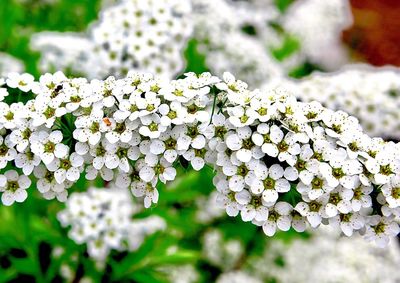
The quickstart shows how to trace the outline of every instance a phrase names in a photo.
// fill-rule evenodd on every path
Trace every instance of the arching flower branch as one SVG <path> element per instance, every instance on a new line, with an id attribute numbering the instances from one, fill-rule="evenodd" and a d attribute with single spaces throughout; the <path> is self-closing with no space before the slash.
<path id="1" fill-rule="evenodd" d="M 15 74 L 2 81 L 3 100 L 0 104 L 0 168 L 0 188 L 3 204 L 25 201 L 31 177 L 44 198 L 66 200 L 67 190 L 81 177 L 92 180 L 98 177 L 124 188 L 129 188 L 134 196 L 143 198 L 145 206 L 149 207 L 158 200 L 157 183 L 175 180 L 177 166 L 189 166 L 198 171 L 207 164 L 216 170 L 214 183 L 219 194 L 218 201 L 230 216 L 241 215 L 242 219 L 261 226 L 267 235 L 272 235 L 278 230 L 288 231 L 291 227 L 297 231 L 304 231 L 308 225 L 315 228 L 322 223 L 337 226 L 347 236 L 360 232 L 384 246 L 390 237 L 399 233 L 400 180 L 399 145 L 365 135 L 356 118 L 342 111 L 332 111 L 315 102 L 303 103 L 282 88 L 259 90 L 249 90 L 246 84 L 226 72 L 222 80 L 208 73 L 197 75 L 188 72 L 183 79 L 169 81 L 154 77 L 150 74 L 129 73 L 125 79 L 88 80 L 82 78 L 68 79 L 61 73 L 43 75 L 37 82 L 27 74 L 21 75 Z M 16 95 L 27 102 L 20 103 Z"/>

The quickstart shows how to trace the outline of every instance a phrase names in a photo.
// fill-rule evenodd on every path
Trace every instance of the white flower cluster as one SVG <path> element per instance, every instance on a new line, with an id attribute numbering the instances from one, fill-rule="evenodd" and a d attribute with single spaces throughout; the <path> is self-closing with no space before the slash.
<path id="1" fill-rule="evenodd" d="M 104 71 L 102 64 L 97 55 L 93 50 L 95 49 L 95 45 L 93 41 L 83 35 L 76 33 L 48 32 L 41 32 L 32 36 L 30 44 L 32 49 L 42 52 L 38 68 L 43 71 L 54 72 L 62 69 L 65 73 L 79 74 L 90 77 L 103 76 L 102 72 Z"/>
<path id="2" fill-rule="evenodd" d="M 280 76 L 282 72 L 281 68 L 260 41 L 242 32 L 242 27 L 248 18 L 258 16 L 258 23 L 267 19 L 259 13 L 254 13 L 256 9 L 249 10 L 244 9 L 240 9 L 230 1 L 224 0 L 192 0 L 193 4 L 193 18 L 195 30 L 194 37 L 200 44 L 199 48 L 200 52 L 206 55 L 206 62 L 211 71 L 220 76 L 227 70 L 229 70 L 242 80 L 246 81 L 252 86 L 257 87 L 270 78 L 276 76 Z M 247 4 L 245 8 L 250 8 Z"/>
<path id="3" fill-rule="evenodd" d="M 6 53 L 0 52 L 0 77 L 3 77 L 12 72 L 23 72 L 25 68 L 23 62 L 16 58 Z"/>
<path id="4" fill-rule="evenodd" d="M 78 244 L 87 244 L 88 255 L 97 260 L 103 261 L 112 250 L 116 250 L 120 251 L 127 250 L 132 251 L 138 249 L 146 236 L 160 230 L 164 229 L 166 224 L 164 220 L 156 216 L 140 219 L 132 219 L 133 214 L 140 210 L 139 206 L 134 205 L 131 198 L 126 190 L 103 188 L 102 189 L 90 188 L 87 192 L 79 193 L 73 193 L 68 200 L 66 204 L 66 208 L 58 214 L 58 218 L 63 226 L 72 226 L 68 236 Z"/>
<path id="5" fill-rule="evenodd" d="M 309 60 L 311 63 L 319 65 L 328 70 L 334 70 L 349 61 L 347 51 L 341 41 L 341 32 L 352 24 L 352 18 L 349 0 L 332 0 L 328 1 L 314 0 L 300 0 L 291 5 L 280 21 L 285 31 L 299 39 L 301 46 L 301 50 L 294 56 L 297 56 L 296 61 L 300 61 Z"/>
<path id="6" fill-rule="evenodd" d="M 31 42 L 32 48 L 42 53 L 41 66 L 43 71 L 64 70 L 69 70 L 89 78 L 103 78 L 109 75 L 124 76 L 130 70 L 135 70 L 139 72 L 149 72 L 165 76 L 167 78 L 171 78 L 182 70 L 184 62 L 182 56 L 183 50 L 186 44 L 186 40 L 191 33 L 192 27 L 189 15 L 191 9 L 189 1 L 171 0 L 121 0 L 115 5 L 103 9 L 100 14 L 100 20 L 91 27 L 86 35 L 43 33 L 36 35 Z M 76 67 L 75 62 L 79 62 Z"/>
<path id="7" fill-rule="evenodd" d="M 68 79 L 61 73 L 43 75 L 38 81 L 30 81 L 28 74 L 7 79 L 2 89 L 6 95 L 9 89 L 16 87 L 25 92 L 30 89 L 37 96 L 25 104 L 19 102 L 11 104 L 0 103 L 0 168 L 4 170 L 10 162 L 28 176 L 33 172 L 37 180 L 37 189 L 48 198 L 65 199 L 67 189 L 85 172 L 86 179 L 93 180 L 98 176 L 107 181 L 114 181 L 118 187 L 130 188 L 134 196 L 144 198 L 145 208 L 157 202 L 159 196 L 156 186 L 159 181 L 164 183 L 175 179 L 178 163 L 200 171 L 207 163 L 216 170 L 214 183 L 219 193 L 217 201 L 224 206 L 230 216 L 241 215 L 242 219 L 261 226 L 267 235 L 272 235 L 278 230 L 286 231 L 292 227 L 297 231 L 305 231 L 308 222 L 314 229 L 322 223 L 336 226 L 349 236 L 358 231 L 382 245 L 399 232 L 398 216 L 400 211 L 400 145 L 377 138 L 371 138 L 363 133 L 357 119 L 342 111 L 333 111 L 316 102 L 306 103 L 300 102 L 288 92 L 280 88 L 265 90 L 250 90 L 244 82 L 236 80 L 231 74 L 225 73 L 222 80 L 207 73 L 199 75 L 187 73 L 183 79 L 168 81 L 146 74 L 130 73 L 126 78 L 117 80 L 113 76 L 105 80 Z M 6 174 L 0 177 L 0 189 L 19 202 L 19 190 L 27 187 Z"/>
<path id="8" fill-rule="evenodd" d="M 357 117 L 366 132 L 371 136 L 376 136 L 397 141 L 400 141 L 400 74 L 399 70 L 395 68 L 377 68 L 360 65 L 350 65 L 339 72 L 332 74 L 316 73 L 300 81 L 286 82 L 287 87 L 292 84 L 292 90 L 299 99 L 306 102 L 318 101 L 326 107 L 335 110 L 342 110 Z"/>
<path id="9" fill-rule="evenodd" d="M 246 272 L 240 271 L 231 271 L 222 274 L 219 276 L 216 282 L 219 283 L 240 283 L 244 282 L 249 283 L 262 283 L 262 281 Z"/>
<path id="10" fill-rule="evenodd" d="M 259 258 L 250 260 L 249 265 L 251 267 L 245 270 L 251 274 L 255 274 L 260 278 L 274 278 L 276 282 L 283 283 L 294 283 L 298 282 L 309 283 L 316 282 L 327 283 L 338 282 L 336 283 L 357 282 L 374 283 L 378 282 L 393 283 L 399 282 L 400 278 L 398 267 L 400 263 L 399 246 L 396 240 L 392 241 L 389 246 L 384 249 L 378 248 L 372 244 L 365 242 L 362 238 L 358 237 L 349 238 L 341 237 L 336 233 L 330 229 L 320 229 L 310 240 L 300 239 L 295 240 L 289 244 L 279 241 L 275 241 L 265 249 L 263 256 Z M 276 264 L 278 261 L 280 265 Z"/>
<path id="11" fill-rule="evenodd" d="M 214 229 L 206 232 L 203 237 L 203 244 L 202 249 L 204 258 L 211 263 L 211 264 L 220 268 L 223 270 L 230 270 L 234 268 L 245 252 L 244 247 L 240 241 L 236 239 L 225 240 L 222 233 L 218 229 Z"/>

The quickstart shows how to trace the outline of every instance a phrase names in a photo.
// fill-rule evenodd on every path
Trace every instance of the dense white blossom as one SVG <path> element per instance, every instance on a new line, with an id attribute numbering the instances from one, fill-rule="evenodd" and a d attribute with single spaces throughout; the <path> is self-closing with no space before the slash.
<path id="1" fill-rule="evenodd" d="M 157 202 L 160 196 L 157 185 L 175 180 L 179 165 L 199 170 L 205 166 L 212 166 L 216 173 L 213 183 L 217 191 L 216 202 L 222 206 L 230 216 L 240 215 L 242 219 L 263 227 L 265 234 L 272 235 L 279 230 L 286 231 L 292 227 L 297 231 L 304 231 L 308 224 L 314 228 L 327 223 L 349 236 L 358 232 L 382 245 L 387 244 L 389 238 L 399 233 L 399 202 L 400 148 L 398 144 L 367 136 L 356 119 L 343 111 L 333 111 L 316 102 L 301 102 L 281 86 L 264 90 L 250 90 L 245 82 L 237 81 L 233 75 L 225 73 L 222 80 L 207 73 L 198 76 L 192 73 L 186 74 L 184 78 L 172 81 L 155 78 L 149 74 L 130 73 L 125 79 L 110 78 L 104 80 L 69 79 L 58 73 L 44 75 L 37 81 L 28 81 L 25 91 L 35 97 L 26 103 L 2 104 L 8 111 L 0 126 L 0 166 L 6 177 L 2 177 L 3 204 L 12 204 L 12 200 L 23 201 L 26 197 L 15 196 L 15 190 L 7 185 L 7 174 L 15 175 L 7 166 L 14 165 L 26 174 L 33 173 L 39 191 L 47 199 L 67 200 L 69 188 L 83 175 L 90 180 L 101 178 L 131 192 L 135 196 L 142 199 L 146 208 Z M 7 90 L 15 87 L 12 75 L 3 85 Z M 17 106 L 23 110 L 21 116 L 16 116 L 10 111 Z M 29 178 L 25 176 L 19 188 L 26 189 Z M 122 104 L 129 98 L 130 108 Z"/>
<path id="2" fill-rule="evenodd" d="M 6 53 L 0 52 L 0 76 L 5 76 L 9 73 L 13 72 L 17 72 L 19 73 L 23 72 L 25 68 L 23 62 L 16 58 Z M 1 89 L 0 91 L 0 99 L 1 97 Z M 1 87 L 1 82 L 0 85 Z"/>
<path id="3" fill-rule="evenodd" d="M 140 211 L 140 206 L 133 203 L 127 190 L 123 189 L 119 189 L 101 188 L 103 189 L 90 188 L 87 192 L 79 193 L 73 193 L 68 200 L 66 204 L 66 208 L 58 214 L 58 218 L 63 226 L 71 226 L 68 236 L 78 244 L 87 244 L 87 249 L 90 256 L 96 260 L 103 262 L 111 250 L 115 250 L 122 251 L 126 250 L 131 251 L 138 249 L 146 236 L 160 230 L 165 229 L 165 221 L 159 217 L 153 216 L 146 218 L 133 220 L 132 216 Z"/>
<path id="4" fill-rule="evenodd" d="M 253 274 L 260 279 L 267 279 L 274 278 L 277 282 L 288 283 L 302 282 L 306 283 L 317 282 L 366 282 L 370 283 L 381 282 L 394 283 L 400 281 L 400 276 L 397 270 L 400 263 L 400 257 L 398 251 L 399 247 L 398 243 L 394 241 L 384 249 L 378 248 L 374 245 L 366 242 L 358 236 L 350 238 L 341 236 L 332 229 L 325 228 L 320 230 L 312 235 L 310 239 L 296 239 L 288 244 L 278 240 L 272 242 L 265 250 L 263 256 L 250 259 L 248 265 L 250 266 L 244 270 Z"/>
<path id="5" fill-rule="evenodd" d="M 189 13 L 191 9 L 190 1 L 170 0 L 123 0 L 111 5 L 105 5 L 101 11 L 97 22 L 93 23 L 86 33 L 82 34 L 45 32 L 37 34 L 33 37 L 31 44 L 32 48 L 42 53 L 40 66 L 43 71 L 63 70 L 73 74 L 83 75 L 88 78 L 103 78 L 109 75 L 114 75 L 120 77 L 126 75 L 129 70 L 136 70 L 140 72 L 150 72 L 171 78 L 183 69 L 183 51 L 188 37 L 191 33 L 192 27 Z"/>
<path id="6" fill-rule="evenodd" d="M 348 55 L 343 43 L 341 41 L 341 35 L 343 30 L 352 24 L 352 15 L 349 0 L 333 0 L 329 1 L 313 0 L 300 0 L 291 5 L 280 20 L 285 31 L 299 40 L 301 49 L 298 53 L 294 55 L 296 61 L 305 60 L 329 70 L 334 70 L 348 62 Z"/>
<path id="7" fill-rule="evenodd" d="M 290 81 L 285 83 L 300 100 L 307 102 L 318 101 L 326 107 L 335 110 L 342 110 L 358 118 L 366 133 L 372 136 L 382 137 L 388 139 L 400 140 L 400 125 L 399 123 L 400 115 L 398 111 L 400 104 L 400 76 L 398 68 L 384 68 L 370 67 L 366 65 L 351 65 L 344 68 L 339 72 L 331 74 L 315 73 L 299 81 Z"/>

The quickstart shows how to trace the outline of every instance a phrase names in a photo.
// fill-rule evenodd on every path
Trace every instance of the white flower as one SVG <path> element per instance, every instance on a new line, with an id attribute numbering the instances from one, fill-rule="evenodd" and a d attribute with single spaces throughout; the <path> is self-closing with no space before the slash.
<path id="1" fill-rule="evenodd" d="M 362 216 L 358 213 L 350 213 L 346 214 L 338 214 L 337 216 L 329 218 L 329 224 L 335 227 L 339 227 L 344 234 L 349 237 L 353 235 L 353 232 L 359 230 L 364 227 L 364 217 Z"/>
<path id="2" fill-rule="evenodd" d="M 252 221 L 253 219 L 257 221 L 264 221 L 268 216 L 269 210 L 268 212 L 268 207 L 264 205 L 261 197 L 252 195 L 246 190 L 243 190 L 235 194 L 235 198 L 237 202 L 243 206 L 240 211 L 241 215 L 243 221 Z"/>
<path id="3" fill-rule="evenodd" d="M 56 180 L 59 184 L 63 183 L 66 179 L 72 182 L 76 182 L 79 179 L 81 171 L 84 170 L 82 166 L 84 161 L 83 157 L 74 152 L 69 156 L 65 156 L 59 159 L 56 159 L 53 161 L 55 169 L 54 172 L 54 176 Z"/>
<path id="4" fill-rule="evenodd" d="M 339 187 L 332 191 L 328 194 L 325 196 L 328 198 L 328 202 L 325 206 L 325 212 L 328 217 L 332 217 L 336 216 L 339 212 L 345 214 L 349 213 L 352 211 L 351 200 L 353 196 L 353 191 L 345 188 L 343 187 Z"/>
<path id="5" fill-rule="evenodd" d="M 19 152 L 23 152 L 27 148 L 29 144 L 29 140 L 32 134 L 32 128 L 28 123 L 19 125 L 19 127 L 13 130 L 11 133 L 9 137 L 11 142 L 15 144 L 16 144 L 16 148 Z"/>
<path id="6" fill-rule="evenodd" d="M 139 123 L 128 120 L 125 121 L 120 123 L 113 121 L 113 119 L 108 119 L 108 120 L 111 124 L 111 129 L 105 135 L 105 136 L 109 142 L 114 144 L 115 143 L 119 141 L 126 143 L 129 143 L 132 138 L 133 132 L 138 126 L 138 124 Z"/>
<path id="7" fill-rule="evenodd" d="M 254 171 L 258 164 L 258 161 L 254 160 L 249 161 L 251 162 L 246 163 L 238 161 L 237 163 L 233 164 L 229 162 L 224 167 L 223 165 L 222 171 L 225 176 L 229 177 L 228 185 L 230 190 L 235 191 L 233 192 L 238 192 L 244 189 L 246 184 L 250 187 L 256 178 Z"/>
<path id="8" fill-rule="evenodd" d="M 44 131 L 36 132 L 31 137 L 31 148 L 33 153 L 39 155 L 44 164 L 49 164 L 56 158 L 61 158 L 67 155 L 69 151 L 69 147 L 61 143 L 63 139 L 63 135 L 62 135 L 61 131 L 54 131 L 50 133 Z"/>
<path id="9" fill-rule="evenodd" d="M 0 138 L 0 169 L 2 169 L 6 167 L 9 161 L 10 161 L 14 160 L 17 154 L 16 150 L 13 147 L 12 143 L 8 137 L 7 137 L 4 139 L 1 135 Z"/>
<path id="10" fill-rule="evenodd" d="M 156 180 L 154 180 L 150 182 L 139 182 L 135 184 L 135 186 L 131 188 L 132 194 L 137 197 L 144 197 L 144 206 L 145 208 L 149 208 L 153 202 L 155 205 L 158 201 L 159 195 L 157 188 L 155 186 Z"/>
<path id="11" fill-rule="evenodd" d="M 26 73 L 22 74 L 18 74 L 18 73 L 13 72 L 8 74 L 8 77 L 6 81 L 7 85 L 12 88 L 19 88 L 21 91 L 26 92 L 30 91 L 33 85 L 34 79 L 34 77 L 30 74 Z"/>
<path id="12" fill-rule="evenodd" d="M 298 183 L 296 188 L 298 192 L 299 192 L 303 195 L 307 195 L 311 200 L 314 200 L 322 196 L 324 193 L 332 191 L 334 188 L 330 186 L 327 180 L 321 175 L 317 175 L 312 179 L 311 184 L 307 185 L 301 182 Z"/>
<path id="13" fill-rule="evenodd" d="M 251 192 L 258 195 L 261 194 L 264 201 L 269 205 L 273 205 L 277 200 L 279 196 L 278 192 L 279 193 L 284 193 L 290 191 L 290 183 L 284 178 L 282 178 L 284 174 L 284 170 L 279 164 L 275 164 L 268 168 L 264 165 L 260 165 L 256 167 L 254 172 L 256 176 L 256 178 L 253 182 L 250 187 Z"/>
<path id="14" fill-rule="evenodd" d="M 285 135 L 283 131 L 277 126 L 273 125 L 269 130 L 269 137 L 264 134 L 263 142 L 261 147 L 262 151 L 272 157 L 278 157 L 280 162 L 286 161 L 289 165 L 293 166 L 296 162 L 296 157 L 300 152 L 300 145 L 298 144 L 294 134 L 291 132 L 289 132 Z M 256 136 L 256 140 L 260 140 L 260 136 Z M 266 130 L 262 129 L 263 134 Z"/>
<path id="15" fill-rule="evenodd" d="M 361 208 L 367 208 L 372 206 L 372 199 L 370 195 L 373 190 L 373 186 L 369 185 L 369 186 L 362 185 L 359 181 L 356 187 L 353 191 L 353 197 L 351 201 L 352 209 L 352 210 L 357 212 L 361 210 Z"/>
<path id="16" fill-rule="evenodd" d="M 39 165 L 39 166 L 34 168 L 34 176 L 38 179 L 37 182 L 37 187 L 40 193 L 44 194 L 48 194 L 49 199 L 55 198 L 56 194 L 61 194 L 65 196 L 66 196 L 66 192 L 65 191 L 68 184 L 65 182 L 61 184 L 59 184 L 56 180 L 54 176 L 54 172 L 49 171 L 48 169 L 43 166 Z"/>
<path id="17" fill-rule="evenodd" d="M 0 102 L 0 125 L 7 129 L 13 129 L 22 124 L 24 120 L 22 119 L 26 117 L 26 111 L 24 106 L 23 103 L 14 103 L 9 106 L 7 104 Z"/>
<path id="18" fill-rule="evenodd" d="M 376 215 L 368 217 L 366 225 L 366 229 L 365 236 L 366 240 L 371 241 L 375 241 L 379 247 L 384 247 L 389 243 L 389 238 L 397 235 L 400 231 L 399 224 L 391 218 Z"/>
<path id="19" fill-rule="evenodd" d="M 41 160 L 39 156 L 27 150 L 23 152 L 18 153 L 14 160 L 16 167 L 21 168 L 24 174 L 28 176 L 32 173 L 34 168 L 40 164 Z"/>
<path id="20" fill-rule="evenodd" d="M 0 175 L 0 192 L 3 192 L 1 198 L 3 204 L 7 206 L 11 205 L 15 202 L 24 202 L 27 197 L 26 189 L 30 187 L 32 181 L 28 177 L 24 175 L 20 175 L 14 170 L 9 170 L 4 173 L 4 175 Z"/>
<path id="21" fill-rule="evenodd" d="M 236 133 L 232 133 L 227 135 L 226 140 L 227 147 L 235 152 L 237 159 L 243 162 L 249 162 L 253 157 L 258 159 L 262 157 L 262 153 L 260 153 L 259 149 L 254 143 L 251 138 L 252 134 L 250 127 L 241 127 L 243 128 L 238 128 Z"/>
<path id="22" fill-rule="evenodd" d="M 178 152 L 178 143 L 177 141 L 181 133 L 179 128 L 175 127 L 175 128 L 170 131 L 169 131 L 162 133 L 158 139 L 153 139 L 153 140 L 150 145 L 150 152 L 153 154 L 158 155 L 162 154 L 163 156 L 168 162 L 173 163 L 177 158 L 179 153 Z"/>
<path id="23" fill-rule="evenodd" d="M 298 202 L 294 209 L 299 212 L 302 216 L 305 216 L 312 227 L 314 228 L 318 227 L 321 223 L 323 214 L 323 210 L 325 203 L 326 205 L 326 200 L 322 199 L 317 199 L 319 200 L 314 200 L 308 203 L 304 202 Z"/>
<path id="24" fill-rule="evenodd" d="M 200 125 L 192 124 L 186 124 L 181 126 L 177 126 L 177 131 L 179 131 L 180 135 L 177 141 L 178 145 L 178 150 L 183 151 L 187 150 L 191 147 L 195 149 L 200 149 L 204 148 L 206 144 L 206 140 L 205 136 L 201 133 Z"/>
<path id="25" fill-rule="evenodd" d="M 156 114 L 152 114 L 146 116 L 140 117 L 140 119 L 143 125 L 139 128 L 139 133 L 144 136 L 149 137 L 153 139 L 159 137 L 161 133 L 166 131 L 168 127 L 161 125 L 160 121 L 160 117 Z"/>
<path id="26" fill-rule="evenodd" d="M 102 167 L 101 163 L 104 162 L 104 165 L 109 169 L 114 169 L 118 168 L 124 172 L 128 172 L 130 168 L 129 159 L 134 160 L 137 156 L 137 147 L 131 147 L 129 144 L 118 142 L 114 144 L 106 143 L 104 149 L 105 149 L 104 158 L 98 159 L 99 165 L 98 163 L 98 168 Z"/>
<path id="27" fill-rule="evenodd" d="M 285 202 L 277 202 L 269 211 L 268 219 L 262 224 L 263 232 L 268 236 L 273 236 L 276 232 L 277 228 L 282 231 L 288 231 L 290 228 L 292 219 L 291 212 L 293 209 L 291 205 Z"/>
<path id="28" fill-rule="evenodd" d="M 218 191 L 218 194 L 216 200 L 217 203 L 220 207 L 225 208 L 227 214 L 232 217 L 237 216 L 242 207 L 243 206 L 237 202 L 239 201 L 236 201 L 235 194 L 236 193 L 231 190 L 230 190 L 228 186 L 228 182 L 224 179 L 220 179 L 219 180 L 218 175 L 214 178 L 214 183 L 216 183 L 216 187 Z"/>
<path id="29" fill-rule="evenodd" d="M 171 181 L 175 179 L 176 173 L 176 169 L 168 161 L 163 158 L 159 159 L 156 155 L 148 154 L 145 158 L 146 165 L 140 169 L 139 174 L 140 178 L 146 182 L 151 182 L 155 177 L 159 178 L 161 182 L 166 183 L 167 181 Z"/>
<path id="30" fill-rule="evenodd" d="M 393 176 L 390 180 L 390 183 L 384 184 L 381 188 L 381 190 L 386 199 L 387 202 L 391 208 L 395 208 L 400 206 L 400 176 L 395 175 L 397 176 Z"/>
<path id="31" fill-rule="evenodd" d="M 314 153 L 309 144 L 306 144 L 301 147 L 301 153 L 297 156 L 297 160 L 293 167 L 286 167 L 284 176 L 289 180 L 293 181 L 298 178 L 305 184 L 310 184 L 315 175 L 318 173 L 319 165 L 319 161 L 313 158 Z"/>

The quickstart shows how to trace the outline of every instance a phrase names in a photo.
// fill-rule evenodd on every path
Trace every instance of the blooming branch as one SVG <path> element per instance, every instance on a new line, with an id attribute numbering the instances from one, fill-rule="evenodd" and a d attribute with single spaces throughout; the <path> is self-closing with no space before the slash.
<path id="1" fill-rule="evenodd" d="M 305 231 L 307 224 L 315 228 L 322 223 L 338 227 L 349 237 L 356 231 L 365 233 L 367 239 L 376 240 L 378 244 L 385 245 L 390 237 L 399 233 L 398 217 L 400 204 L 400 165 L 398 144 L 367 136 L 355 118 L 342 111 L 335 112 L 316 102 L 302 103 L 284 89 L 249 90 L 246 83 L 236 80 L 230 73 L 225 73 L 222 80 L 208 73 L 197 75 L 188 72 L 183 79 L 168 81 L 147 74 L 131 73 L 125 78 L 88 81 L 82 78 L 68 79 L 61 73 L 43 75 L 37 82 L 28 75 L 12 75 L 2 83 L 4 102 L 0 102 L 0 168 L 6 173 L 0 176 L 0 189 L 4 205 L 24 201 L 26 194 L 22 193 L 29 185 L 32 171 L 39 191 L 47 198 L 67 199 L 67 189 L 82 177 L 92 180 L 98 176 L 123 188 L 129 188 L 136 197 L 143 198 L 146 208 L 158 201 L 157 184 L 174 180 L 177 174 L 177 166 L 190 166 L 199 171 L 207 164 L 216 170 L 214 182 L 219 195 L 216 201 L 224 206 L 230 216 L 241 215 L 242 219 L 262 227 L 265 233 L 270 236 L 278 230 L 287 231 L 292 227 L 297 231 Z M 17 102 L 15 92 L 25 97 L 26 103 Z"/>

